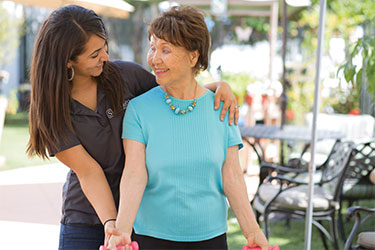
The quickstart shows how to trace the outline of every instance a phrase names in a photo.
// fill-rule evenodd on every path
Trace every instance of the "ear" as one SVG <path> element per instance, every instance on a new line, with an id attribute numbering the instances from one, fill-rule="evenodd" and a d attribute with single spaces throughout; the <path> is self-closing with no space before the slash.
<path id="1" fill-rule="evenodd" d="M 199 54 L 198 50 L 194 50 L 196 51 L 190 52 L 190 56 L 189 54 L 190 57 L 191 67 L 194 67 L 196 64 L 199 58 Z"/>
<path id="2" fill-rule="evenodd" d="M 67 68 L 71 68 L 72 66 L 72 61 L 70 59 L 67 64 Z"/>

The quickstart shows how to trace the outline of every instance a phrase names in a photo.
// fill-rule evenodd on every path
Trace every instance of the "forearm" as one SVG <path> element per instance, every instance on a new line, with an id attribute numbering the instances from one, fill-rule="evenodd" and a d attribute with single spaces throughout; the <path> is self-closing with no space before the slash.
<path id="1" fill-rule="evenodd" d="M 226 183 L 224 191 L 228 199 L 230 205 L 240 225 L 242 231 L 245 237 L 247 238 L 249 234 L 258 230 L 259 226 L 257 222 L 251 207 L 250 202 L 247 195 L 246 186 L 242 176 L 236 180 L 239 183 Z"/>
<path id="2" fill-rule="evenodd" d="M 117 212 L 115 205 L 114 199 L 110 188 L 104 173 L 102 169 L 98 166 L 99 167 L 93 167 L 92 171 L 84 176 L 79 176 L 79 179 L 82 190 L 93 207 L 102 223 L 109 219 L 116 218 Z"/>
<path id="3" fill-rule="evenodd" d="M 57 159 L 70 168 L 78 177 L 83 192 L 95 210 L 102 223 L 109 219 L 116 218 L 117 213 L 112 193 L 102 168 L 87 152 L 81 145 L 78 145 L 56 154 Z"/>
<path id="4" fill-rule="evenodd" d="M 121 232 L 125 232 L 131 234 L 132 229 L 139 206 L 141 202 L 142 198 L 148 179 L 147 172 L 145 167 L 141 168 L 135 169 L 129 166 L 126 166 L 123 174 L 120 186 L 120 201 L 119 210 L 116 222 L 116 226 Z"/>
<path id="5" fill-rule="evenodd" d="M 238 148 L 229 147 L 227 151 L 227 155 L 226 160 L 224 164 L 222 172 L 223 178 L 223 186 L 224 192 L 227 197 L 231 207 L 235 214 L 245 237 L 248 238 L 249 234 L 254 232 L 258 230 L 259 226 L 257 222 L 254 214 L 251 207 L 247 192 L 246 186 L 241 169 L 238 157 Z"/>

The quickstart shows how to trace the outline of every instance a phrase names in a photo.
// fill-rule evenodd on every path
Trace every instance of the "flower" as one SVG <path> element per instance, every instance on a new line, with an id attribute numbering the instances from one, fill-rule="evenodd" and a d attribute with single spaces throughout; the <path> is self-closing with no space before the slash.
<path id="1" fill-rule="evenodd" d="M 347 114 L 352 115 L 360 115 L 360 109 L 356 108 L 353 109 Z"/>
<path id="2" fill-rule="evenodd" d="M 293 120 L 295 116 L 293 111 L 290 109 L 286 109 L 285 114 L 287 118 L 287 119 L 292 120 Z"/>

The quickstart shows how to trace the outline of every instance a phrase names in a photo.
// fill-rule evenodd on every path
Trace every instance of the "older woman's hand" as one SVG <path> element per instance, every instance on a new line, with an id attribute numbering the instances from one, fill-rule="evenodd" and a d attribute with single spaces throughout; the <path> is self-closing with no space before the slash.
<path id="1" fill-rule="evenodd" d="M 270 246 L 271 247 L 268 242 L 267 239 L 264 234 L 260 228 L 259 227 L 256 231 L 251 233 L 247 236 L 248 246 L 253 248 L 257 247 L 261 247 L 262 249 L 263 250 L 269 250 Z"/>
<path id="2" fill-rule="evenodd" d="M 238 122 L 239 115 L 238 104 L 236 98 L 232 91 L 231 87 L 225 82 L 218 82 L 217 84 L 217 88 L 215 94 L 215 109 L 218 109 L 220 106 L 220 101 L 224 101 L 223 107 L 221 112 L 220 119 L 223 120 L 229 108 L 229 125 L 233 125 L 233 120 L 234 118 L 234 122 L 237 126 Z"/>
<path id="3" fill-rule="evenodd" d="M 122 250 L 131 250 L 130 243 L 131 245 L 131 238 L 129 233 L 122 233 L 119 235 L 115 235 L 113 234 L 110 238 L 108 242 L 107 248 L 110 250 L 117 250 L 117 246 L 122 245 Z"/>
<path id="4" fill-rule="evenodd" d="M 121 234 L 121 233 L 118 229 L 117 230 L 115 225 L 116 221 L 114 220 L 112 221 L 108 221 L 105 225 L 104 232 L 105 230 L 105 236 L 104 245 L 107 246 L 110 238 L 111 238 L 112 235 L 115 235 L 120 236 Z"/>

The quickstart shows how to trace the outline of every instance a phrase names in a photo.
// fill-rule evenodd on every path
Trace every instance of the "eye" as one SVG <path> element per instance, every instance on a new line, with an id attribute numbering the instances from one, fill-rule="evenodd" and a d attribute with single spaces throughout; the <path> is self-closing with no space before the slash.
<path id="1" fill-rule="evenodd" d="M 170 53 L 170 49 L 166 48 L 163 48 L 162 52 L 165 53 Z"/>
<path id="2" fill-rule="evenodd" d="M 98 53 L 96 53 L 90 57 L 93 58 L 93 59 L 98 57 Z"/>

